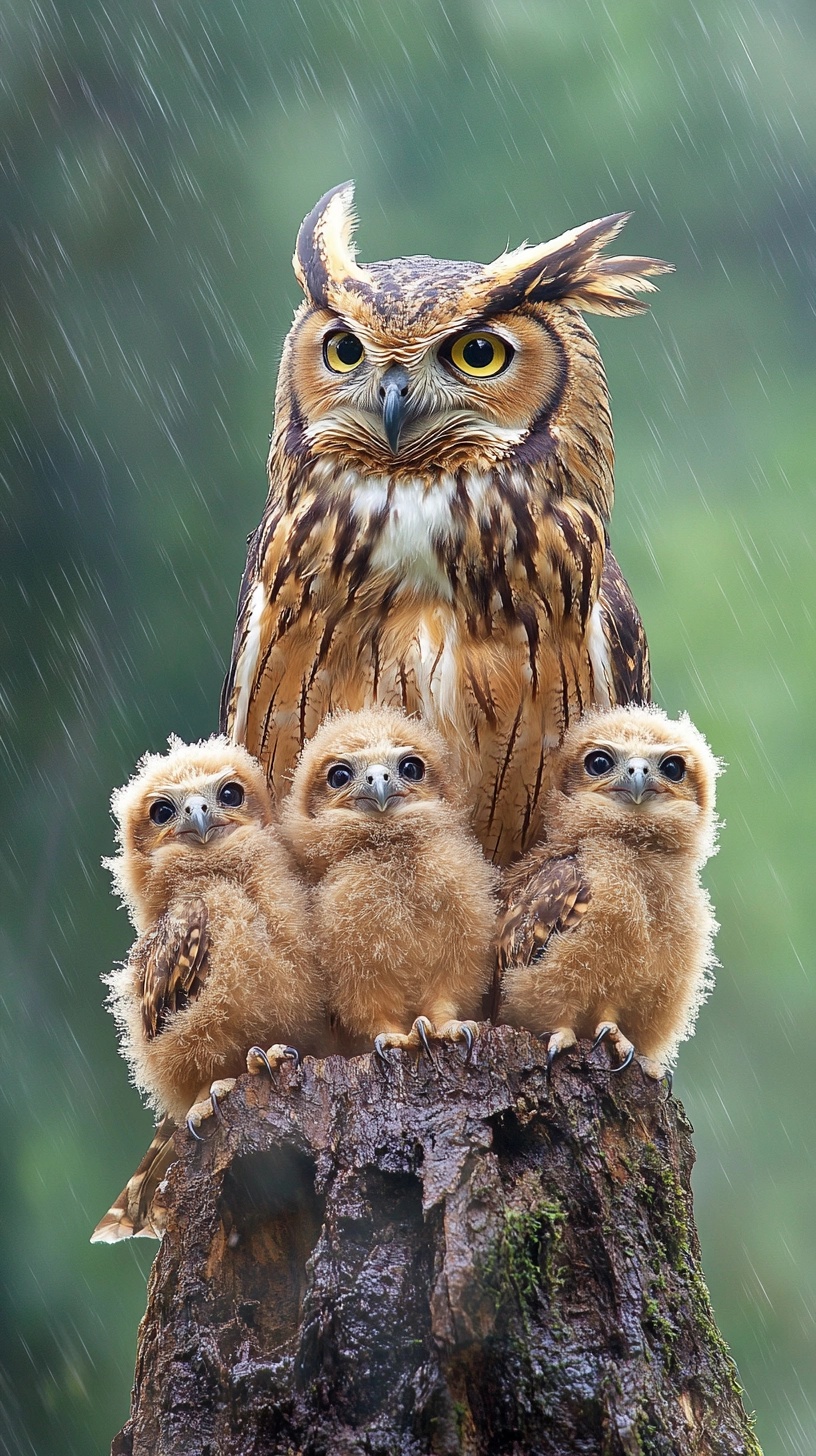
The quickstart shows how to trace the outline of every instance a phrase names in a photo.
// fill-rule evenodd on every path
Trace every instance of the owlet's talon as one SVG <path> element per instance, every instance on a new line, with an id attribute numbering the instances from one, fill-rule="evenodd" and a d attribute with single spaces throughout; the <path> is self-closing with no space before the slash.
<path id="1" fill-rule="evenodd" d="M 450 1018 L 431 1029 L 431 1033 L 434 1039 L 440 1041 L 464 1042 L 466 1048 L 465 1065 L 469 1064 L 475 1043 L 479 1033 L 478 1023 L 472 1020 L 461 1021 L 455 1018 Z"/>
<path id="2" fill-rule="evenodd" d="M 228 1095 L 233 1089 L 236 1083 L 236 1078 L 225 1078 L 214 1081 L 211 1085 L 208 1096 L 193 1104 L 189 1110 L 185 1120 L 187 1128 L 191 1135 L 199 1141 L 207 1141 L 198 1130 L 204 1121 L 211 1117 L 219 1124 L 223 1121 L 219 1101 Z"/>
<path id="3" fill-rule="evenodd" d="M 276 1044 L 265 1050 L 259 1046 L 253 1046 L 248 1050 L 246 1058 L 247 1071 L 255 1076 L 265 1069 L 271 1078 L 275 1069 L 288 1060 L 292 1061 L 296 1068 L 300 1063 L 300 1056 L 295 1048 L 282 1044 Z"/>
<path id="4" fill-rule="evenodd" d="M 548 1047 L 545 1066 L 545 1073 L 548 1077 L 553 1062 L 558 1054 L 569 1049 L 576 1044 L 576 1035 L 572 1028 L 567 1026 L 557 1027 L 549 1036 Z"/>
<path id="5" fill-rule="evenodd" d="M 610 1074 L 618 1074 L 624 1071 L 631 1063 L 634 1057 L 634 1047 L 632 1046 L 627 1053 L 622 1063 L 617 1066 L 610 1069 Z"/>
<path id="6" fill-rule="evenodd" d="M 434 1063 L 434 1059 L 430 1043 L 428 1034 L 435 1035 L 435 1030 L 432 1023 L 425 1017 L 419 1015 L 413 1023 L 412 1032 L 416 1034 L 422 1047 L 426 1052 L 430 1060 Z"/>
<path id="7" fill-rule="evenodd" d="M 375 1054 L 380 1064 L 387 1069 L 391 1065 L 387 1056 L 387 1048 L 390 1044 L 387 1038 L 387 1034 L 381 1033 L 375 1038 L 374 1045 Z"/>
<path id="8" fill-rule="evenodd" d="M 608 1021 L 599 1024 L 596 1030 L 596 1035 L 592 1049 L 593 1053 L 603 1040 L 608 1037 L 621 1060 L 617 1066 L 609 1068 L 610 1074 L 622 1073 L 631 1063 L 635 1054 L 635 1049 L 632 1043 L 620 1030 L 616 1022 Z"/>
<path id="9" fill-rule="evenodd" d="M 430 1044 L 429 1036 L 436 1035 L 433 1025 L 426 1017 L 420 1016 L 414 1022 L 409 1033 L 393 1031 L 382 1032 L 374 1039 L 374 1052 L 385 1066 L 390 1066 L 389 1061 L 385 1054 L 388 1049 L 408 1050 L 418 1053 L 425 1049 L 433 1065 L 437 1065 Z"/>
<path id="10" fill-rule="evenodd" d="M 671 1073 L 663 1063 L 654 1058 L 641 1054 L 636 1054 L 636 1060 L 645 1076 L 662 1084 L 667 1077 L 671 1080 Z"/>

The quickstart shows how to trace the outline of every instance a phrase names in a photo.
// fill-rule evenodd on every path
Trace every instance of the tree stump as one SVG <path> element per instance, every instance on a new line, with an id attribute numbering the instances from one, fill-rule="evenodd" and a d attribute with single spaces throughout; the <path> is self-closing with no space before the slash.
<path id="1" fill-rule="evenodd" d="M 372 1056 L 314 1061 L 269 1077 L 243 1077 L 223 1107 L 223 1124 L 204 1145 L 180 1132 L 167 1194 L 169 1227 L 154 1266 L 140 1336 L 131 1418 L 113 1444 L 112 1456 L 381 1456 L 467 1453 L 471 1456 L 596 1456 L 761 1455 L 743 1406 L 734 1364 L 714 1322 L 700 1261 L 689 1182 L 694 1153 L 683 1108 L 636 1066 L 612 1076 L 607 1052 L 584 1043 L 557 1060 L 547 1079 L 544 1042 L 508 1028 L 484 1028 L 468 1065 L 459 1046 L 435 1049 L 435 1063 L 394 1052 L 388 1072 Z"/>

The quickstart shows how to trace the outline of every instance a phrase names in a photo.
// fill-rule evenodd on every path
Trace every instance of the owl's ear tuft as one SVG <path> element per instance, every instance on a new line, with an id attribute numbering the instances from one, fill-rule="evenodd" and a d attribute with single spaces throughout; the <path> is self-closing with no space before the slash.
<path id="1" fill-rule="evenodd" d="M 344 287 L 355 286 L 369 282 L 369 275 L 357 265 L 353 235 L 357 222 L 354 206 L 354 182 L 348 181 L 333 188 L 324 195 L 303 221 L 298 234 L 293 264 L 297 279 L 309 299 L 321 308 L 337 306 Z"/>
<path id="2" fill-rule="evenodd" d="M 568 231 L 548 243 L 535 246 L 524 245 L 502 255 L 485 269 L 492 308 L 515 307 L 524 302 L 565 302 L 585 311 L 614 315 L 629 315 L 645 312 L 649 305 L 636 297 L 637 293 L 657 291 L 650 276 L 673 272 L 673 265 L 657 259 L 625 256 L 608 258 L 601 255 L 603 247 L 613 240 L 631 215 L 621 212 Z"/>

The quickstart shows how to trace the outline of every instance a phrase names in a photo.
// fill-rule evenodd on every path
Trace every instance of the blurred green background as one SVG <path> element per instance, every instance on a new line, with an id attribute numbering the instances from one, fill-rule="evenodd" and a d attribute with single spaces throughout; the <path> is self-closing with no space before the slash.
<path id="1" fill-rule="evenodd" d="M 623 249 L 670 258 L 678 267 L 643 320 L 594 322 L 608 368 L 616 427 L 618 496 L 611 536 L 649 628 L 658 698 L 671 712 L 686 707 L 730 766 L 720 788 L 726 831 L 708 876 L 721 922 L 719 985 L 681 1059 L 675 1086 L 697 1128 L 696 1210 L 716 1314 L 735 1353 L 766 1456 L 816 1451 L 816 1237 L 812 1093 L 814 890 L 805 850 L 816 807 L 813 674 L 816 351 L 814 344 L 816 13 L 811 0 L 712 0 L 698 12 L 689 0 L 325 0 L 239 0 L 226 4 L 1 0 L 2 398 L 4 851 L 0 1312 L 4 1452 L 96 1456 L 124 1421 L 153 1245 L 90 1247 L 88 1234 L 143 1152 L 151 1125 L 119 1062 L 98 976 L 129 947 L 129 930 L 99 863 L 113 841 L 107 798 L 144 749 L 213 730 L 246 543 L 265 499 L 264 460 L 278 354 L 298 295 L 289 263 L 298 222 L 326 187 L 356 177 L 363 259 L 412 252 L 486 259 L 526 237 L 540 240 L 605 212 L 634 208 Z"/>

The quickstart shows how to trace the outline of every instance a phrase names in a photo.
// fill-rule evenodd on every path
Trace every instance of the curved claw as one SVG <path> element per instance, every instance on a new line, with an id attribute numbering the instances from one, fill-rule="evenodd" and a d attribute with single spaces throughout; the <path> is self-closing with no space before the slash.
<path id="1" fill-rule="evenodd" d="M 375 1038 L 374 1045 L 374 1052 L 379 1061 L 386 1069 L 390 1069 L 390 1064 L 385 1045 L 385 1035 L 382 1033 Z"/>
<path id="2" fill-rule="evenodd" d="M 461 1028 L 461 1032 L 466 1044 L 466 1048 L 465 1065 L 467 1066 L 471 1060 L 474 1044 L 474 1038 L 473 1033 L 468 1026 L 463 1024 Z"/>
<path id="3" fill-rule="evenodd" d="M 294 1067 L 296 1068 L 300 1065 L 301 1061 L 300 1053 L 294 1048 L 290 1046 L 286 1046 L 284 1050 L 284 1055 L 293 1061 Z"/>
<path id="4" fill-rule="evenodd" d="M 556 1046 L 549 1046 L 547 1050 L 545 1062 L 545 1078 L 549 1081 L 551 1068 L 558 1054 L 559 1048 Z"/>
<path id="5" fill-rule="evenodd" d="M 422 1018 L 420 1017 L 415 1021 L 414 1025 L 415 1029 L 424 1049 L 432 1061 L 434 1060 L 432 1050 L 425 1028 Z"/>
<path id="6" fill-rule="evenodd" d="M 625 1070 L 631 1063 L 635 1054 L 633 1045 L 631 1046 L 624 1060 L 619 1065 L 609 1069 L 611 1074 L 618 1074 Z"/>
<path id="7" fill-rule="evenodd" d="M 667 1085 L 667 1089 L 668 1097 L 671 1097 L 673 1086 L 673 1079 L 674 1075 L 672 1069 L 668 1068 L 664 1074 L 664 1079 Z"/>
<path id="8" fill-rule="evenodd" d="M 273 1074 L 273 1069 L 265 1051 L 261 1046 L 252 1046 L 247 1053 L 247 1059 L 252 1058 L 262 1063 L 271 1078 Z"/>
<path id="9" fill-rule="evenodd" d="M 217 1097 L 214 1091 L 211 1091 L 210 1096 L 210 1100 L 212 1107 L 214 1116 L 218 1124 L 223 1124 L 223 1117 Z"/>
<path id="10" fill-rule="evenodd" d="M 608 1034 L 610 1029 L 609 1027 L 604 1027 L 596 1037 L 593 1043 L 591 1050 L 590 1055 L 595 1051 Z"/>
<path id="11" fill-rule="evenodd" d="M 189 1116 L 186 1120 L 187 1131 L 198 1141 L 205 1142 L 206 1138 L 198 1132 Z"/>

